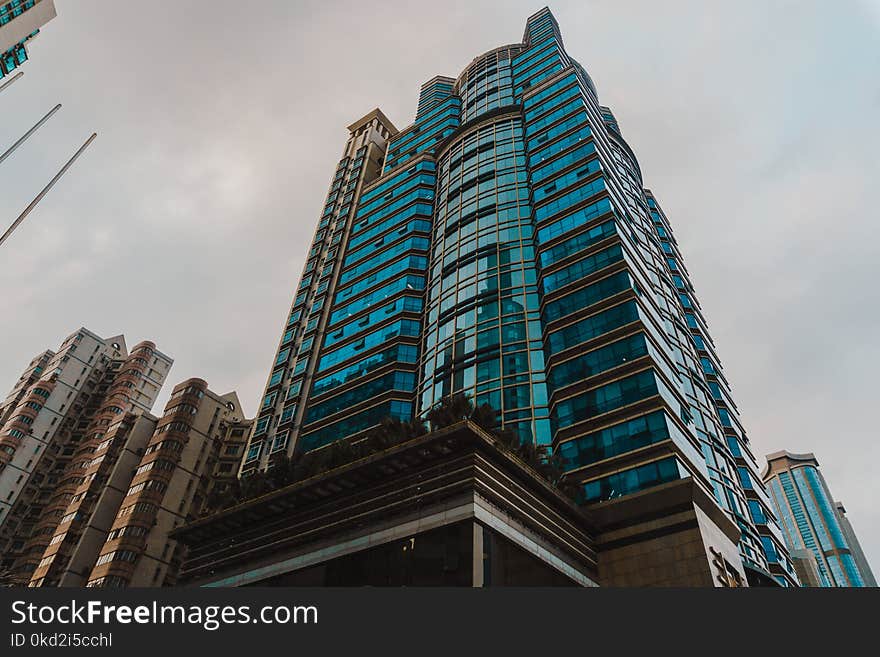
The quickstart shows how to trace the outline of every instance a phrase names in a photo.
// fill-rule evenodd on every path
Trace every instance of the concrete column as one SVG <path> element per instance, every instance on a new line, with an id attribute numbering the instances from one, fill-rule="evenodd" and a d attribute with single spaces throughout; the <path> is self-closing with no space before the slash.
<path id="1" fill-rule="evenodd" d="M 473 575 L 472 584 L 473 587 L 483 587 L 484 583 L 484 538 L 483 527 L 479 523 L 473 522 L 473 539 L 472 558 L 473 566 L 472 571 Z"/>

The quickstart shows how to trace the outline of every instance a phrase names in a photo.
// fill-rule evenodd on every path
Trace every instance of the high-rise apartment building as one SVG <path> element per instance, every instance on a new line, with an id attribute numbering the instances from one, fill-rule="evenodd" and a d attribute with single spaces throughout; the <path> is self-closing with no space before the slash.
<path id="1" fill-rule="evenodd" d="M 34 357 L 22 374 L 13 389 L 2 403 L 0 403 L 0 423 L 5 423 L 9 418 L 12 412 L 16 410 L 24 395 L 28 393 L 31 385 L 37 380 L 45 369 L 49 361 L 56 353 L 48 350 Z"/>
<path id="2" fill-rule="evenodd" d="M 197 517 L 211 494 L 219 487 L 230 485 L 236 477 L 251 423 L 244 418 L 236 392 L 218 395 L 209 390 L 204 380 L 190 379 L 176 386 L 161 418 L 153 423 L 152 434 L 109 520 L 103 541 L 90 555 L 92 566 L 89 573 L 73 584 L 93 587 L 172 586 L 185 553 L 184 547 L 168 536 L 172 530 Z"/>
<path id="3" fill-rule="evenodd" d="M 253 421 L 245 419 L 236 393 L 215 394 L 202 379 L 190 379 L 176 386 L 160 419 L 149 413 L 173 361 L 144 341 L 128 352 L 123 335 L 104 339 L 83 328 L 67 338 L 57 352 L 47 351 L 34 358 L 0 408 L 0 569 L 12 583 L 34 586 L 173 586 L 186 549 L 167 537 L 172 530 L 198 516 L 212 497 L 237 484 L 238 471 Z"/>
<path id="4" fill-rule="evenodd" d="M 853 587 L 876 586 L 875 580 L 841 504 L 835 504 L 828 485 L 819 469 L 819 464 L 813 453 L 799 454 L 781 451 L 767 456 L 767 465 L 763 474 L 763 480 L 770 490 L 774 505 L 781 520 L 787 545 L 794 555 L 801 551 L 809 551 L 815 559 L 819 577 L 819 585 L 825 587 Z"/>
<path id="5" fill-rule="evenodd" d="M 96 542 L 102 530 L 100 519 L 113 504 L 139 449 L 149 433 L 140 416 L 149 411 L 172 363 L 171 359 L 157 351 L 153 342 L 141 342 L 125 357 L 112 362 L 97 384 L 103 392 L 92 416 L 84 421 L 85 427 L 75 444 L 69 463 L 55 485 L 25 548 L 32 554 L 42 546 L 43 552 L 31 577 L 30 585 L 56 585 L 70 573 L 75 573 L 85 565 L 74 558 L 79 542 Z M 145 388 L 155 392 L 145 399 L 142 392 Z"/>
<path id="6" fill-rule="evenodd" d="M 35 547 L 44 547 L 29 582 L 28 586 L 83 586 L 83 575 L 92 563 L 106 533 L 106 526 L 117 510 L 149 438 L 156 419 L 148 413 L 124 412 L 107 424 L 98 444 L 90 444 L 88 440 L 75 453 L 38 523 L 28 545 L 33 555 Z M 99 414 L 106 413 L 106 407 L 101 407 Z M 84 458 L 84 454 L 90 454 L 93 458 Z"/>
<path id="7" fill-rule="evenodd" d="M 0 0 L 0 80 L 28 60 L 27 44 L 39 33 L 40 28 L 56 16 L 54 0 Z"/>
<path id="8" fill-rule="evenodd" d="M 82 327 L 66 339 L 57 352 L 47 351 L 34 358 L 0 408 L 0 566 L 27 580 L 40 559 L 49 539 L 51 517 L 59 518 L 71 495 L 59 491 L 69 471 L 68 467 L 87 435 L 98 411 L 109 399 L 110 390 L 119 376 L 123 364 L 129 356 L 124 336 L 102 338 Z M 156 351 L 144 375 L 125 387 L 127 401 L 121 405 L 127 413 L 142 414 L 150 410 L 172 361 Z"/>
<path id="9" fill-rule="evenodd" d="M 275 455 L 299 455 L 343 439 L 356 439 L 387 417 L 409 420 L 424 414 L 446 396 L 460 392 L 496 411 L 498 425 L 537 445 L 551 449 L 563 459 L 569 480 L 580 484 L 584 506 L 600 511 L 620 499 L 690 477 L 738 527 L 740 561 L 749 579 L 773 576 L 782 585 L 797 585 L 794 570 L 671 226 L 655 195 L 645 187 L 640 167 L 611 110 L 601 103 L 588 72 L 566 52 L 556 20 L 546 7 L 528 19 L 522 42 L 495 48 L 475 58 L 456 78 L 435 76 L 422 86 L 414 123 L 400 131 L 377 109 L 355 122 L 333 179 L 277 351 L 242 468 L 242 476 L 270 466 Z"/>

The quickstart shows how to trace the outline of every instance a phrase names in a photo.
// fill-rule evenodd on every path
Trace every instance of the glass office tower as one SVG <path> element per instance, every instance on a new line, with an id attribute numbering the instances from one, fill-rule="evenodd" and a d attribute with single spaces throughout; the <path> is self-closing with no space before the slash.
<path id="1" fill-rule="evenodd" d="M 826 481 L 818 468 L 818 461 L 812 453 L 798 454 L 782 451 L 768 455 L 766 468 L 763 477 L 771 492 L 773 503 L 781 518 L 787 545 L 791 551 L 808 550 L 814 555 L 819 575 L 819 585 L 827 587 L 854 587 L 877 586 L 849 522 L 834 502 Z"/>
<path id="2" fill-rule="evenodd" d="M 423 414 L 447 395 L 460 392 L 496 410 L 498 424 L 562 455 L 570 478 L 582 484 L 584 504 L 599 504 L 688 476 L 700 483 L 741 528 L 740 551 L 745 564 L 788 585 L 798 584 L 785 546 L 668 220 L 643 180 L 639 165 L 610 109 L 601 105 L 590 75 L 566 53 L 556 19 L 546 7 L 528 20 L 522 42 L 496 48 L 475 58 L 457 78 L 436 76 L 422 86 L 415 122 L 399 132 L 378 109 L 354 125 L 332 185 L 271 373 L 242 474 L 269 466 L 273 453 L 293 455 L 359 436 L 388 416 L 408 420 Z"/>

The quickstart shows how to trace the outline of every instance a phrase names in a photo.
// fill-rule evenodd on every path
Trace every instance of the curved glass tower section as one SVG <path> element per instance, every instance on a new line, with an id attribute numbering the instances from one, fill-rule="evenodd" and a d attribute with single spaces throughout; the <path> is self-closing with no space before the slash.
<path id="1" fill-rule="evenodd" d="M 422 86 L 415 122 L 399 132 L 378 112 L 359 122 L 345 151 L 381 160 L 381 172 L 342 162 L 337 176 L 349 181 L 343 213 L 329 196 L 313 251 L 329 239 L 334 260 L 306 276 L 289 318 L 310 317 L 307 325 L 287 325 L 242 473 L 270 465 L 274 453 L 293 455 L 359 436 L 388 416 L 406 420 L 425 413 L 447 395 L 462 392 L 497 411 L 497 423 L 527 441 L 552 448 L 563 460 L 569 480 L 581 486 L 583 504 L 600 506 L 684 478 L 692 478 L 739 527 L 741 560 L 748 567 L 785 585 L 798 585 L 785 545 L 671 227 L 655 196 L 645 188 L 639 164 L 610 109 L 599 104 L 596 88 L 585 69 L 567 55 L 556 20 L 547 8 L 528 18 L 522 42 L 495 48 L 474 59 L 457 78 L 436 75 Z"/>
<path id="2" fill-rule="evenodd" d="M 526 161 L 523 123 L 518 111 L 507 111 L 475 124 L 451 141 L 439 154 L 438 183 L 431 270 L 428 277 L 427 320 L 424 345 L 421 408 L 426 410 L 448 395 L 463 391 L 478 404 L 487 404 L 500 413 L 501 422 L 527 440 L 549 445 L 551 441 L 544 370 L 534 245 L 534 235 Z"/>

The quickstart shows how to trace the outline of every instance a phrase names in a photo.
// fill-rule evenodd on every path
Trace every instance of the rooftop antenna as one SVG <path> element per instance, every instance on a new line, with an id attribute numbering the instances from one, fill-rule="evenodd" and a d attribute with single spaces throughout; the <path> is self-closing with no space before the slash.
<path id="1" fill-rule="evenodd" d="M 51 110 L 16 142 L 0 156 L 0 165 L 4 161 L 22 144 L 44 124 L 53 115 L 63 106 L 59 103 Z"/>
<path id="2" fill-rule="evenodd" d="M 6 231 L 0 237 L 0 247 L 5 242 L 12 233 L 24 220 L 28 215 L 54 186 L 92 142 L 96 139 L 98 133 L 93 133 L 87 140 L 47 185 L 18 217 Z"/>

